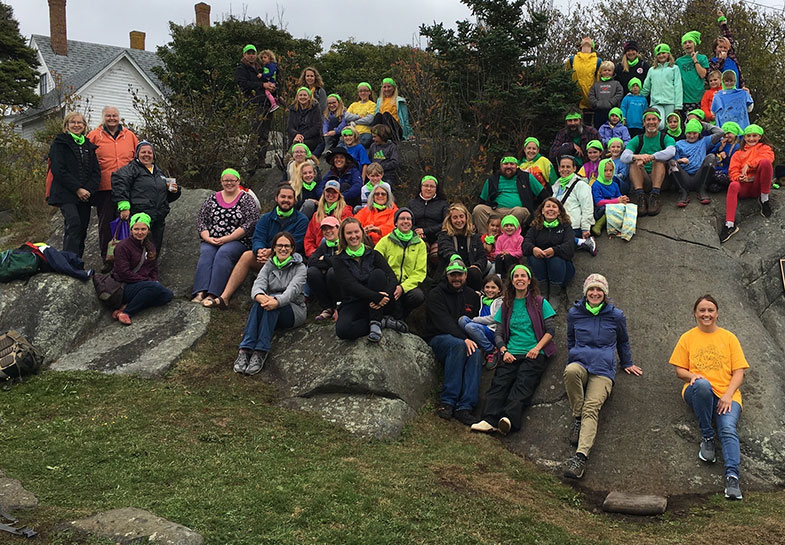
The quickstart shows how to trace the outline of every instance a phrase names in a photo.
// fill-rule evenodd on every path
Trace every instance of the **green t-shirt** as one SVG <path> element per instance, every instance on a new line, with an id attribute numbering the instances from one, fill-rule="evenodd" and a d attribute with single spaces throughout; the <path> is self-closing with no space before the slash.
<path id="1" fill-rule="evenodd" d="M 496 199 L 498 208 L 509 208 L 520 207 L 522 204 L 518 193 L 516 177 L 510 178 L 506 178 L 500 175 L 498 186 L 498 193 Z M 542 189 L 542 185 L 532 176 L 530 176 L 530 188 L 533 195 L 537 196 Z M 489 186 L 489 182 L 487 179 L 481 192 L 480 198 L 484 201 L 488 202 Z"/>
<path id="2" fill-rule="evenodd" d="M 531 320 L 526 307 L 526 300 L 522 298 L 516 298 L 513 303 L 513 309 L 510 320 L 510 337 L 506 346 L 513 355 L 522 356 L 537 345 L 538 341 L 535 335 Z M 556 313 L 547 300 L 543 299 L 542 311 L 544 320 L 556 314 Z M 499 323 L 502 323 L 502 312 L 501 305 L 494 316 L 494 320 Z M 540 353 L 545 353 L 541 349 Z"/>
<path id="3" fill-rule="evenodd" d="M 658 132 L 653 138 L 649 138 L 645 134 L 639 135 L 631 139 L 626 145 L 626 149 L 631 151 L 636 154 L 639 143 L 639 139 L 643 137 L 643 145 L 639 154 L 653 154 L 663 150 L 660 144 L 660 133 Z M 666 147 L 675 146 L 675 141 L 672 136 L 666 135 L 664 141 Z M 650 173 L 653 166 L 653 162 L 650 162 L 644 165 L 644 169 Z"/>
<path id="4" fill-rule="evenodd" d="M 704 79 L 699 76 L 695 69 L 695 64 L 690 55 L 684 55 L 675 60 L 675 64 L 680 68 L 683 91 L 683 103 L 700 103 L 702 99 L 705 89 L 704 84 Z M 697 54 L 696 58 L 699 64 L 705 69 L 709 69 L 709 61 L 707 56 L 702 54 Z"/>

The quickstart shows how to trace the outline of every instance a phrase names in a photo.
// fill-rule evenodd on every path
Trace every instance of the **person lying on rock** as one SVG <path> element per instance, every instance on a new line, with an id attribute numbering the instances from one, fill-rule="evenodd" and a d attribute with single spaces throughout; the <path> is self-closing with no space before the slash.
<path id="1" fill-rule="evenodd" d="M 446 277 L 436 286 L 429 291 L 426 308 L 426 322 L 425 337 L 434 352 L 437 359 L 444 364 L 444 384 L 436 414 L 447 421 L 453 417 L 465 425 L 469 425 L 475 420 L 472 413 L 478 401 L 480 377 L 483 360 L 482 352 L 460 324 L 461 317 L 473 318 L 478 316 L 481 306 L 479 294 L 467 285 L 467 267 L 459 255 L 454 254 L 445 270 Z"/>
<path id="2" fill-rule="evenodd" d="M 522 411 L 530 405 L 535 391 L 547 366 L 547 358 L 555 354 L 556 347 L 552 340 L 555 330 L 553 317 L 556 313 L 545 298 L 540 295 L 538 284 L 530 269 L 524 265 L 515 265 L 505 283 L 503 301 L 494 318 L 497 323 L 495 334 L 496 345 L 502 357 L 502 361 L 496 368 L 492 383 L 486 395 L 486 404 L 483 419 L 471 425 L 471 431 L 486 432 L 498 431 L 503 435 L 521 429 Z"/>
<path id="3" fill-rule="evenodd" d="M 130 218 L 131 236 L 120 242 L 115 249 L 115 257 L 112 275 L 117 281 L 125 283 L 123 294 L 123 306 L 112 313 L 112 317 L 125 325 L 131 325 L 131 316 L 149 307 L 165 305 L 173 299 L 173 292 L 158 282 L 157 250 L 151 239 L 151 217 L 145 213 L 137 213 Z"/>
<path id="4" fill-rule="evenodd" d="M 306 281 L 306 267 L 300 254 L 295 252 L 296 242 L 291 234 L 285 231 L 276 234 L 272 239 L 272 256 L 262 268 L 253 285 L 251 295 L 254 302 L 247 321 L 234 367 L 234 372 L 251 376 L 259 373 L 263 368 L 269 354 L 272 335 L 277 330 L 297 327 L 303 324 L 306 318 L 306 307 L 304 297 L 304 292 Z"/>
<path id="5" fill-rule="evenodd" d="M 624 372 L 637 376 L 642 375 L 643 370 L 632 362 L 629 337 L 627 332 L 625 315 L 608 299 L 609 289 L 607 279 L 602 275 L 594 273 L 588 276 L 583 285 L 584 297 L 575 303 L 568 311 L 567 324 L 568 363 L 563 374 L 564 383 L 574 419 L 570 431 L 569 442 L 573 447 L 577 447 L 576 454 L 565 462 L 564 477 L 579 479 L 583 477 L 588 456 L 595 441 L 599 412 L 613 389 L 616 371 L 616 352 Z"/>
<path id="6" fill-rule="evenodd" d="M 216 297 L 207 297 L 201 302 L 204 307 L 226 309 L 232 296 L 242 284 L 250 271 L 260 271 L 274 254 L 272 247 L 272 238 L 280 232 L 287 231 L 294 237 L 296 244 L 294 251 L 302 256 L 304 255 L 304 239 L 309 221 L 307 217 L 295 209 L 296 198 L 294 189 L 288 184 L 279 184 L 275 199 L 276 207 L 271 211 L 261 216 L 254 227 L 251 250 L 243 253 L 234 267 L 225 287 L 220 295 Z"/>
<path id="7" fill-rule="evenodd" d="M 682 391 L 683 400 L 691 407 L 697 418 L 702 437 L 698 458 L 704 462 L 712 463 L 716 461 L 714 421 L 720 439 L 725 468 L 725 498 L 732 500 L 742 500 L 742 495 L 739 484 L 740 446 L 736 427 L 742 410 L 742 397 L 739 389 L 743 381 L 745 369 L 749 367 L 738 339 L 733 333 L 717 325 L 718 313 L 718 304 L 715 298 L 708 294 L 698 298 L 693 307 L 693 315 L 698 325 L 682 335 L 672 353 L 669 363 L 675 367 L 677 377 L 685 382 Z"/>

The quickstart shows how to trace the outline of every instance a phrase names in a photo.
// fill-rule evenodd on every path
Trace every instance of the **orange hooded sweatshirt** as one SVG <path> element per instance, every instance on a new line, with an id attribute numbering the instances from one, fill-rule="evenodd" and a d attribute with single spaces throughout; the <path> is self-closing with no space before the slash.
<path id="1" fill-rule="evenodd" d="M 127 128 L 123 127 L 115 138 L 108 134 L 101 125 L 90 132 L 86 137 L 98 147 L 96 153 L 101 173 L 101 178 L 98 191 L 112 190 L 111 176 L 115 171 L 131 162 L 134 158 L 138 141 L 137 136 Z"/>
<path id="2" fill-rule="evenodd" d="M 729 167 L 729 176 L 731 181 L 738 181 L 739 176 L 744 165 L 749 165 L 747 173 L 747 178 L 753 178 L 761 160 L 768 160 L 773 163 L 774 159 L 774 153 L 771 147 L 763 143 L 759 143 L 753 146 L 745 146 L 744 149 L 739 149 L 732 155 Z"/>

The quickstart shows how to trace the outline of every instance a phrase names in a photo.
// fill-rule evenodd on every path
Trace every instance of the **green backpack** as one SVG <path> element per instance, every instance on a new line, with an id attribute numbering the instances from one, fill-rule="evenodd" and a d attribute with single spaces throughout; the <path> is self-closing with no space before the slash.
<path id="1" fill-rule="evenodd" d="M 6 250 L 0 253 L 0 282 L 9 282 L 16 279 L 28 277 L 37 273 L 42 259 L 30 250 L 32 249 L 24 245 L 19 248 L 11 250 Z"/>

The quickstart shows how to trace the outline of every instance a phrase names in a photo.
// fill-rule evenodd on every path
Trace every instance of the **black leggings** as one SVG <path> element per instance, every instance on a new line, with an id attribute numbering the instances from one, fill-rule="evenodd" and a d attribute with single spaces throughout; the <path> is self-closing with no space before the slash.
<path id="1" fill-rule="evenodd" d="M 338 290 L 334 281 L 334 269 L 330 268 L 325 272 L 316 267 L 308 267 L 307 272 L 307 283 L 313 296 L 317 299 L 322 309 L 334 309 L 336 306 Z"/>
<path id="2" fill-rule="evenodd" d="M 506 276 L 507 272 L 511 270 L 515 265 L 520 264 L 520 260 L 517 258 L 509 254 L 503 255 L 497 255 L 495 259 L 495 272 L 504 279 Z"/>
<path id="3" fill-rule="evenodd" d="M 540 382 L 543 373 L 547 365 L 546 356 L 541 352 L 533 361 L 525 356 L 516 356 L 516 360 L 512 363 L 500 363 L 496 369 L 492 383 L 486 395 L 485 413 L 483 419 L 495 426 L 504 415 L 510 419 L 512 430 L 520 430 L 523 410 L 530 405 L 535 391 Z"/>
<path id="4" fill-rule="evenodd" d="M 341 304 L 338 311 L 338 318 L 336 324 L 336 335 L 342 339 L 352 340 L 368 334 L 370 330 L 370 321 L 381 322 L 385 312 L 390 310 L 390 303 L 380 309 L 371 309 L 368 301 L 352 300 Z M 371 273 L 366 284 L 367 288 L 376 292 L 386 292 L 392 294 L 388 285 L 385 272 L 380 269 L 375 269 Z"/>

